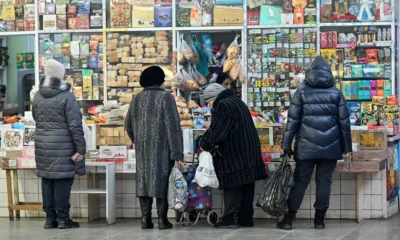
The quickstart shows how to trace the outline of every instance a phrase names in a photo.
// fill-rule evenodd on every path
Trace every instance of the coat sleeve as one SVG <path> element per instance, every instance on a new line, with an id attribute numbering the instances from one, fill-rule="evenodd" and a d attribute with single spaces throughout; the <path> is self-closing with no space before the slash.
<path id="1" fill-rule="evenodd" d="M 181 128 L 179 116 L 177 109 L 176 103 L 173 95 L 169 94 L 165 94 L 163 105 L 164 123 L 166 131 L 167 139 L 170 151 L 170 160 L 176 161 L 180 161 L 184 159 L 183 148 L 182 130 Z"/>
<path id="2" fill-rule="evenodd" d="M 339 121 L 341 132 L 341 137 L 342 149 L 343 153 L 347 153 L 352 152 L 351 128 L 350 125 L 349 110 L 346 101 L 341 91 L 340 94 L 340 98 L 338 107 L 339 117 Z"/>
<path id="3" fill-rule="evenodd" d="M 292 99 L 289 109 L 288 114 L 288 118 L 286 128 L 283 139 L 282 144 L 282 149 L 285 150 L 291 150 L 292 142 L 299 129 L 301 125 L 302 115 L 302 107 L 303 109 L 301 98 L 301 94 L 299 88 L 295 93 Z"/>
<path id="4" fill-rule="evenodd" d="M 211 124 L 209 128 L 205 134 L 202 140 L 203 142 L 202 147 L 205 151 L 209 151 L 213 144 L 216 144 L 224 140 L 227 136 L 232 126 L 232 118 L 230 112 L 229 112 L 227 107 L 220 103 L 216 108 L 214 112 L 213 112 Z"/>
<path id="5" fill-rule="evenodd" d="M 85 155 L 86 153 L 86 145 L 82 123 L 82 115 L 80 111 L 80 107 L 78 102 L 76 101 L 75 96 L 71 93 L 69 93 L 67 99 L 66 107 L 65 109 L 65 113 L 67 120 L 69 128 L 71 134 L 76 148 L 78 153 Z"/>
<path id="6" fill-rule="evenodd" d="M 125 124 L 125 128 L 129 137 L 132 142 L 133 143 L 134 143 L 134 139 L 133 122 L 133 117 L 132 119 L 134 104 L 134 98 L 133 98 L 128 111 L 126 118 Z"/>

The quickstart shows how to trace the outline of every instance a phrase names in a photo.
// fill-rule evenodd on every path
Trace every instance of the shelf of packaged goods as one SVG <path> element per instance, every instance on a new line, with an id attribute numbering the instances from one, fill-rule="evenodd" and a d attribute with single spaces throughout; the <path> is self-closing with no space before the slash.
<path id="1" fill-rule="evenodd" d="M 183 31 L 202 32 L 208 32 L 212 31 L 219 32 L 241 30 L 245 29 L 244 28 L 244 26 L 211 26 L 209 27 L 176 27 L 175 30 L 179 31 Z"/>
<path id="2" fill-rule="evenodd" d="M 35 31 L 20 31 L 16 32 L 0 32 L 0 37 L 3 36 L 20 36 L 31 35 L 35 35 Z"/>
<path id="3" fill-rule="evenodd" d="M 319 26 L 322 27 L 349 27 L 366 26 L 391 26 L 392 23 L 390 22 L 347 22 L 345 23 L 320 23 Z"/>
<path id="4" fill-rule="evenodd" d="M 70 33 L 101 33 L 104 31 L 101 29 L 69 29 L 65 30 L 52 30 L 54 31 L 46 30 L 39 30 L 38 33 L 41 34 L 53 34 Z"/>
<path id="5" fill-rule="evenodd" d="M 157 28 L 105 28 L 106 32 L 141 32 L 158 31 L 172 31 L 173 28 L 171 27 L 161 27 Z"/>
<path id="6" fill-rule="evenodd" d="M 315 28 L 318 26 L 315 24 L 294 24 L 292 25 L 250 25 L 246 28 L 251 29 L 266 29 L 283 28 Z"/>

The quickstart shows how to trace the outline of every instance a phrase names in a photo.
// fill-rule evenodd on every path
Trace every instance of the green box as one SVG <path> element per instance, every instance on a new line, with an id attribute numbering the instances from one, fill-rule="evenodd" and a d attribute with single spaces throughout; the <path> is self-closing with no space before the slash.
<path id="1" fill-rule="evenodd" d="M 34 53 L 32 52 L 28 52 L 30 53 L 26 53 L 25 56 L 26 64 L 26 68 L 33 69 L 34 67 Z"/>
<path id="2" fill-rule="evenodd" d="M 26 54 L 24 53 L 17 53 L 17 57 L 16 55 L 17 61 L 17 69 L 22 69 L 26 68 Z"/>

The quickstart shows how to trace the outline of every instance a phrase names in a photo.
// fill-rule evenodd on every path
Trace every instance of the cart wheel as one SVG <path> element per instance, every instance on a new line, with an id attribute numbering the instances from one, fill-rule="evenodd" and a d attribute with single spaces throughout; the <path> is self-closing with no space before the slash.
<path id="1" fill-rule="evenodd" d="M 199 213 L 196 211 L 192 211 L 188 213 L 188 218 L 187 218 L 190 223 L 192 223 L 196 222 L 197 218 Z"/>
<path id="2" fill-rule="evenodd" d="M 219 218 L 220 217 L 218 213 L 214 211 L 211 211 L 207 216 L 207 221 L 210 225 L 214 225 L 218 222 Z"/>

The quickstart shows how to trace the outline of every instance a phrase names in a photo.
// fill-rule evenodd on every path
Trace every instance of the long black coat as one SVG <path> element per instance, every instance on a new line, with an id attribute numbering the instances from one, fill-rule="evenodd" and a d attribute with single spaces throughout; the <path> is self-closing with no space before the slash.
<path id="1" fill-rule="evenodd" d="M 79 105 L 74 96 L 70 91 L 71 85 L 57 78 L 51 77 L 46 77 L 41 79 L 39 91 L 36 94 L 33 101 L 33 117 L 36 121 L 35 144 L 35 157 L 37 169 L 37 176 L 50 179 L 58 179 L 73 178 L 76 173 L 83 175 L 86 173 L 84 161 L 74 164 L 71 158 L 77 151 L 81 154 L 86 154 L 86 145 L 82 123 L 82 118 Z"/>
<path id="2" fill-rule="evenodd" d="M 335 160 L 342 159 L 342 153 L 352 152 L 349 112 L 346 102 L 340 90 L 334 87 L 334 80 L 332 74 L 328 65 L 322 57 L 318 56 L 313 62 L 306 74 L 305 85 L 298 88 L 294 95 L 289 109 L 287 126 L 282 144 L 283 150 L 290 150 L 294 136 L 295 138 L 295 144 L 294 157 L 296 161 L 309 160 Z"/>
<path id="3" fill-rule="evenodd" d="M 137 197 L 152 197 L 165 199 L 167 195 L 168 181 L 170 171 L 176 161 L 183 160 L 183 145 L 182 134 L 179 117 L 174 97 L 169 93 L 158 87 L 146 87 L 141 94 L 136 95 L 131 104 L 127 115 L 125 127 L 130 138 L 135 145 L 137 165 L 137 170 L 136 193 Z"/>
<path id="4" fill-rule="evenodd" d="M 212 119 L 210 127 L 203 137 L 202 146 L 205 151 L 213 151 L 212 146 L 217 146 L 213 153 L 214 166 L 221 188 L 233 187 L 251 183 L 266 177 L 265 167 L 262 158 L 259 137 L 248 108 L 243 101 L 236 97 L 234 90 L 225 90 L 219 95 L 214 103 L 214 110 L 212 115 Z"/>

